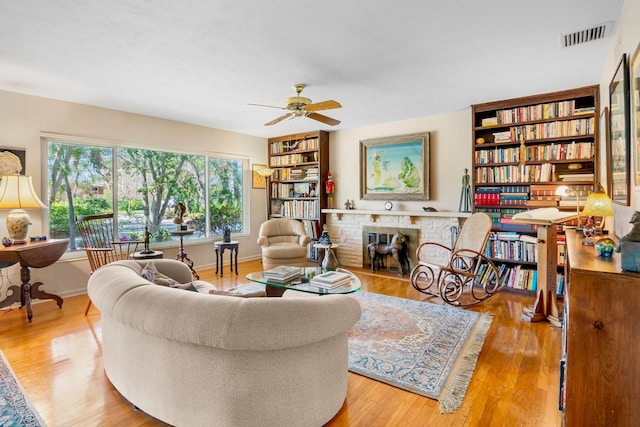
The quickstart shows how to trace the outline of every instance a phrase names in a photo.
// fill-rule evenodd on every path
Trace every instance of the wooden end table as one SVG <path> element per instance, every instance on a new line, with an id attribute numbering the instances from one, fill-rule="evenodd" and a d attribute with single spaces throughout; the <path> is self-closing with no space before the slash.
<path id="1" fill-rule="evenodd" d="M 42 291 L 39 287 L 43 285 L 42 281 L 31 284 L 31 277 L 30 272 L 31 268 L 41 268 L 49 266 L 56 262 L 64 253 L 68 247 L 69 239 L 54 239 L 45 241 L 29 242 L 22 244 L 17 244 L 7 247 L 0 247 L 0 262 L 14 264 L 19 262 L 21 266 L 21 286 L 10 286 L 7 291 L 7 297 L 2 301 L 0 301 L 0 307 L 7 306 L 19 301 L 21 302 L 20 308 L 27 306 L 27 317 L 30 324 L 33 318 L 32 305 L 32 299 L 53 299 L 61 309 L 64 300 L 59 296 Z"/>
<path id="2" fill-rule="evenodd" d="M 200 279 L 193 267 L 194 263 L 188 256 L 184 249 L 183 237 L 187 235 L 191 235 L 196 231 L 192 229 L 187 230 L 181 230 L 169 231 L 170 235 L 179 237 L 180 244 L 179 245 L 179 250 L 176 259 L 187 264 L 196 280 Z"/>
<path id="3" fill-rule="evenodd" d="M 237 261 L 238 253 L 239 241 L 222 242 L 224 241 L 218 241 L 214 243 L 214 248 L 216 256 L 216 274 L 218 274 L 218 268 L 220 265 L 220 277 L 223 277 L 223 256 L 226 249 L 230 249 L 230 271 L 233 272 L 234 264 L 235 261 L 235 274 L 238 275 Z"/>

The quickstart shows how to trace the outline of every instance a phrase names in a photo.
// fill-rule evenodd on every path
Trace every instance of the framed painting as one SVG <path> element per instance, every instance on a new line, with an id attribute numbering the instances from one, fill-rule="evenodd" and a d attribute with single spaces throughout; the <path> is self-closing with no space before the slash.
<path id="1" fill-rule="evenodd" d="M 631 139 L 633 147 L 634 167 L 634 184 L 636 191 L 640 191 L 640 44 L 639 44 L 631 60 L 630 67 L 630 78 L 631 126 Z"/>
<path id="2" fill-rule="evenodd" d="M 629 73 L 626 54 L 623 54 L 609 86 L 609 140 L 608 153 L 610 173 L 610 190 L 609 194 L 613 202 L 628 206 L 630 202 L 630 152 L 629 139 L 630 125 L 629 102 Z"/>
<path id="3" fill-rule="evenodd" d="M 429 132 L 364 140 L 360 141 L 360 194 L 362 200 L 429 200 Z"/>
<path id="4" fill-rule="evenodd" d="M 24 175 L 25 171 L 24 167 L 25 165 L 26 154 L 25 150 L 8 147 L 0 147 L 0 175 L 10 175 L 18 173 L 19 174 Z"/>
<path id="5" fill-rule="evenodd" d="M 263 164 L 252 164 L 252 188 L 259 189 L 266 189 L 266 181 L 265 177 L 257 173 L 258 171 L 266 168 L 267 166 Z"/>
<path id="6" fill-rule="evenodd" d="M 611 162 L 610 156 L 609 123 L 609 108 L 605 106 L 602 111 L 600 118 L 599 130 L 600 134 L 600 142 L 604 148 L 605 152 L 605 172 L 603 177 L 599 171 L 599 176 L 595 178 L 597 182 L 604 183 L 603 188 L 607 188 L 607 194 L 611 194 L 611 172 L 610 168 Z"/>

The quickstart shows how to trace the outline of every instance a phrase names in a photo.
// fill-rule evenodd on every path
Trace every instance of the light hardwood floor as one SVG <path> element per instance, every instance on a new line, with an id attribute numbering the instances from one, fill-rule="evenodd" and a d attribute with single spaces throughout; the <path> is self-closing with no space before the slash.
<path id="1" fill-rule="evenodd" d="M 437 402 L 349 372 L 348 394 L 343 409 L 326 425 L 335 426 L 561 426 L 561 416 L 558 410 L 558 366 L 561 349 L 561 331 L 545 323 L 532 324 L 520 320 L 521 308 L 532 303 L 534 298 L 510 293 L 502 293 L 472 310 L 493 312 L 495 316 L 462 406 L 454 414 L 439 414 Z M 33 403 L 49 426 L 160 426 L 165 424 L 135 409 L 119 395 L 107 379 L 102 366 L 100 312 L 93 307 L 86 318 L 83 314 L 88 298 L 84 295 L 65 299 L 62 310 L 52 300 L 34 305 L 34 321 L 29 325 L 24 310 L 0 311 L 0 346 Z M 352 269 L 361 278 L 363 290 L 418 300 L 437 302 L 414 290 L 406 278 L 400 279 L 395 275 L 375 275 L 364 269 Z M 239 275 L 230 274 L 227 265 L 223 279 L 216 276 L 214 270 L 199 270 L 201 280 L 207 280 L 222 289 L 228 289 L 246 282 L 245 273 L 261 270 L 259 260 L 239 263 Z"/>

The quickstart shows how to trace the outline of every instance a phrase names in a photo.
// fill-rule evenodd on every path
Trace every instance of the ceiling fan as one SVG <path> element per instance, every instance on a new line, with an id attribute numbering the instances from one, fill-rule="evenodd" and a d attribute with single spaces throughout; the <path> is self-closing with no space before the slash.
<path id="1" fill-rule="evenodd" d="M 265 126 L 273 125 L 288 118 L 301 117 L 307 117 L 319 121 L 328 125 L 334 126 L 340 124 L 340 121 L 316 112 L 319 111 L 339 108 L 343 107 L 339 102 L 332 100 L 325 101 L 316 103 L 312 103 L 311 99 L 300 96 L 305 86 L 304 84 L 297 84 L 293 87 L 298 95 L 291 97 L 285 99 L 285 106 L 281 107 L 269 105 L 249 103 L 250 105 L 274 108 L 285 110 L 289 110 L 289 112 L 265 124 Z"/>

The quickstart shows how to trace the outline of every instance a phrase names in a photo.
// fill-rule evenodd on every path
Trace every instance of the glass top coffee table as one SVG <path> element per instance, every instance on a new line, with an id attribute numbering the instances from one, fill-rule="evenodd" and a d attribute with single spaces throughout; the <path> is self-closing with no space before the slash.
<path id="1" fill-rule="evenodd" d="M 345 269 L 339 268 L 335 271 L 346 273 L 351 276 L 351 281 L 347 284 L 331 288 L 324 288 L 313 285 L 308 282 L 315 276 L 323 272 L 321 267 L 300 267 L 301 271 L 301 276 L 290 281 L 282 283 L 273 282 L 265 278 L 262 271 L 250 273 L 246 276 L 248 280 L 266 285 L 266 295 L 269 297 L 279 297 L 287 290 L 292 290 L 319 295 L 344 294 L 352 293 L 360 290 L 361 283 L 357 276 Z"/>

